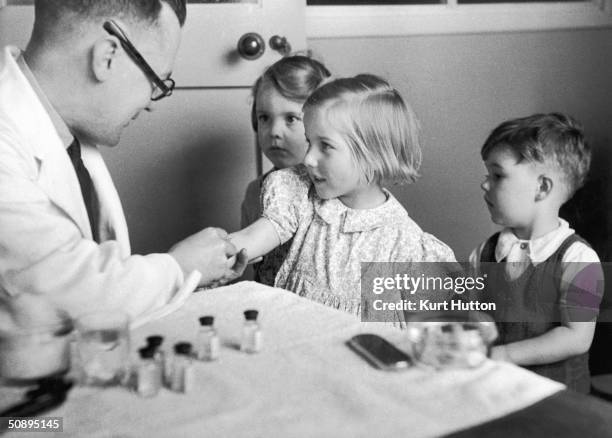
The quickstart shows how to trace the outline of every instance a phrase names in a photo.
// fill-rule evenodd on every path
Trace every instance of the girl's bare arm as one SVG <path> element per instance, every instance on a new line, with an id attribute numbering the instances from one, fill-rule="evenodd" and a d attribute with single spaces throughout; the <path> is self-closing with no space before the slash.
<path id="1" fill-rule="evenodd" d="M 272 223 L 267 218 L 261 218 L 242 230 L 230 234 L 229 238 L 234 245 L 239 249 L 246 249 L 250 261 L 264 255 L 281 244 L 279 237 Z"/>

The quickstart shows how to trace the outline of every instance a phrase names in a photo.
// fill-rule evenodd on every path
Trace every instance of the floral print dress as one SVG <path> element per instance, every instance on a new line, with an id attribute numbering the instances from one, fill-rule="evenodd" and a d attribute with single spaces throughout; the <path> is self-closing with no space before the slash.
<path id="1" fill-rule="evenodd" d="M 299 166 L 274 172 L 265 179 L 262 194 L 263 216 L 272 223 L 282 243 L 294 239 L 275 280 L 275 285 L 321 303 L 359 316 L 361 312 L 360 288 L 361 262 L 455 262 L 455 257 L 451 249 L 432 235 L 424 232 L 409 216 L 407 212 L 391 193 L 385 190 L 387 200 L 380 206 L 370 209 L 353 209 L 346 206 L 337 198 L 325 200 L 318 197 L 304 167 Z"/>

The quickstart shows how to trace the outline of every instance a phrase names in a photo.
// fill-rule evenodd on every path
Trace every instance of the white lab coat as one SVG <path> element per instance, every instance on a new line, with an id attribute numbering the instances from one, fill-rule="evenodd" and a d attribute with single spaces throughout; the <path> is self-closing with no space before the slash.
<path id="1" fill-rule="evenodd" d="M 0 305 L 21 293 L 40 294 L 73 316 L 97 309 L 122 309 L 133 317 L 151 312 L 169 302 L 183 282 L 183 274 L 177 262 L 167 254 L 131 255 L 126 223 L 117 193 L 100 153 L 95 146 L 83 146 L 82 156 L 94 183 L 100 206 L 100 245 L 92 240 L 90 225 L 78 182 L 70 160 L 49 116 L 15 60 L 19 53 L 18 49 L 6 47 L 0 55 Z"/>

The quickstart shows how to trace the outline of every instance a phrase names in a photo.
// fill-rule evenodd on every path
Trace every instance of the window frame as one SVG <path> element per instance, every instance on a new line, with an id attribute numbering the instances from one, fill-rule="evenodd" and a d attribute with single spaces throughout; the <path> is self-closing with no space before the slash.
<path id="1" fill-rule="evenodd" d="M 561 2 L 557 3 L 543 2 L 521 3 L 471 4 L 458 4 L 456 0 L 448 0 L 449 4 L 423 5 L 403 5 L 307 6 L 306 11 L 306 37 L 311 39 L 358 37 L 392 37 L 397 36 L 505 32 L 600 28 L 612 27 L 612 0 L 592 0 L 584 2 Z"/>

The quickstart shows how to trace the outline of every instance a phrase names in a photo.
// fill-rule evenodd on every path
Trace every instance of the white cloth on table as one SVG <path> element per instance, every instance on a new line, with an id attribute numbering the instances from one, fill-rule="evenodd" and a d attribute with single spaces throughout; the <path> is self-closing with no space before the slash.
<path id="1" fill-rule="evenodd" d="M 215 324 L 223 345 L 219 360 L 211 363 L 195 363 L 196 387 L 191 394 L 176 394 L 164 389 L 156 398 L 144 399 L 121 388 L 104 390 L 79 387 L 71 392 L 67 403 L 46 415 L 64 417 L 64 437 L 80 436 L 97 437 L 119 436 L 128 437 L 204 436 L 259 437 L 395 437 L 400 436 L 421 437 L 438 436 L 500 417 L 530 405 L 563 389 L 562 385 L 510 364 L 489 362 L 477 369 L 436 372 L 416 367 L 404 372 L 385 372 L 374 369 L 345 345 L 347 338 L 362 332 L 379 333 L 402 348 L 407 346 L 404 332 L 372 323 L 360 323 L 352 316 L 299 297 L 292 293 L 251 282 L 241 283 L 192 295 L 187 304 L 169 316 L 142 327 L 132 333 L 133 351 L 140 347 L 149 334 L 164 334 L 166 348 L 180 340 L 195 341 L 198 326 L 197 317 L 207 314 L 216 315 Z M 249 356 L 237 350 L 243 319 L 242 311 L 249 308 L 259 309 L 264 339 L 263 352 Z"/>

